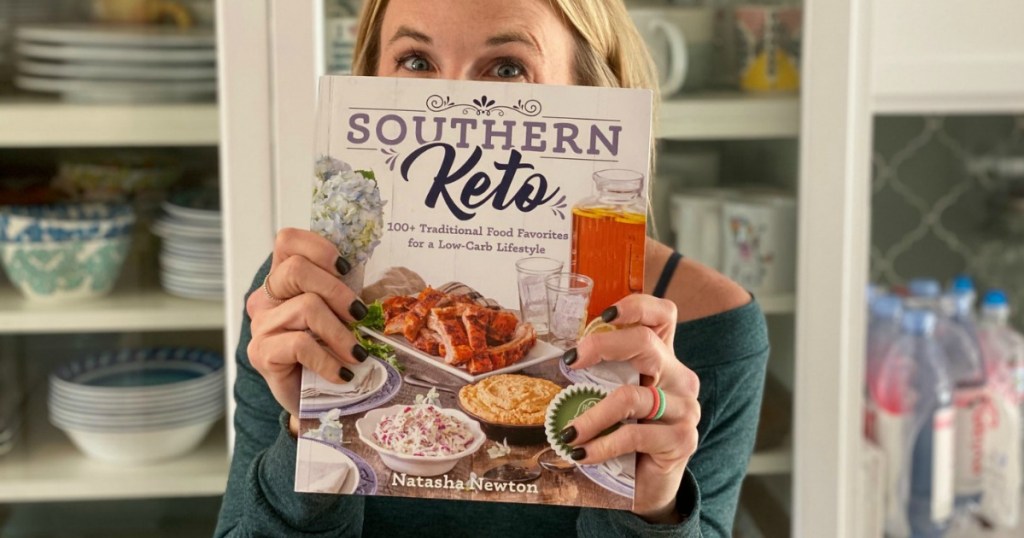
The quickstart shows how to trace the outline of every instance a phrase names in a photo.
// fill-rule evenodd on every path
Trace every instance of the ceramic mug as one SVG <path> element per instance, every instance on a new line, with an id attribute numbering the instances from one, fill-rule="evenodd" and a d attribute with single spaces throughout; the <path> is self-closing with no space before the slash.
<path id="1" fill-rule="evenodd" d="M 713 8 L 705 7 L 669 6 L 663 10 L 664 19 L 681 30 L 685 37 L 685 41 L 687 61 L 685 80 L 682 88 L 684 92 L 702 89 L 710 84 L 713 70 L 715 13 Z"/>
<path id="2" fill-rule="evenodd" d="M 754 194 L 749 193 L 723 203 L 721 213 L 722 225 L 721 272 L 753 293 L 770 294 L 792 293 L 795 289 L 796 231 L 797 220 L 795 199 L 791 196 L 776 194 Z"/>
<path id="3" fill-rule="evenodd" d="M 687 74 L 688 54 L 685 35 L 682 29 L 666 19 L 666 14 L 672 8 L 631 8 L 629 12 L 640 34 L 646 43 L 659 74 L 659 84 L 662 95 L 673 95 L 683 88 Z"/>
<path id="4" fill-rule="evenodd" d="M 194 23 L 190 12 L 186 6 L 176 0 L 93 0 L 92 7 L 94 16 L 98 21 L 112 23 L 137 24 L 153 24 L 165 19 L 173 21 L 178 27 L 189 27 Z"/>
<path id="5" fill-rule="evenodd" d="M 734 191 L 723 189 L 689 189 L 671 196 L 671 220 L 675 241 L 676 250 L 693 259 L 717 269 L 721 269 L 722 249 L 722 205 L 728 197 L 736 195 Z"/>

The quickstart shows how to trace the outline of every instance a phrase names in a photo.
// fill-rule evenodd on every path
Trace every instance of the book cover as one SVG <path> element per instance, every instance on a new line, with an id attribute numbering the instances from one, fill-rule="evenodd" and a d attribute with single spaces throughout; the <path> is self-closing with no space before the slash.
<path id="1" fill-rule="evenodd" d="M 571 370 L 559 359 L 585 335 L 602 328 L 599 313 L 626 295 L 642 291 L 653 93 L 642 90 L 504 83 L 328 76 L 320 78 L 311 229 L 330 240 L 353 268 L 342 280 L 369 306 L 369 315 L 352 329 L 373 356 L 352 370 L 355 378 L 344 384 L 330 383 L 308 369 L 302 374 L 296 491 L 585 506 L 618 509 L 632 508 L 636 455 L 623 456 L 599 465 L 576 465 L 556 435 L 575 417 L 622 384 L 638 384 L 638 374 L 629 364 L 607 362 L 585 370 Z"/>

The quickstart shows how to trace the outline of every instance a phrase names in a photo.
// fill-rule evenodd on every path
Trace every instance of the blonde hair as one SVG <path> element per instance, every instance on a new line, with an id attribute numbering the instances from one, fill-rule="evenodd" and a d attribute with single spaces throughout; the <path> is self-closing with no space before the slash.
<path id="1" fill-rule="evenodd" d="M 657 82 L 653 61 L 622 0 L 547 0 L 573 33 L 575 41 L 574 78 L 577 85 L 651 89 L 657 94 Z M 362 9 L 354 51 L 353 75 L 375 76 L 380 58 L 382 22 L 389 0 L 366 0 Z"/>

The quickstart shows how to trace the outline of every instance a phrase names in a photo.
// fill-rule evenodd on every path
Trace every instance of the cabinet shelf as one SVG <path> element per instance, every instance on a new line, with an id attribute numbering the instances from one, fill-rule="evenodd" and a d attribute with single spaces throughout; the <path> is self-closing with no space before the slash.
<path id="1" fill-rule="evenodd" d="M 747 475 L 778 475 L 787 474 L 792 471 L 792 440 L 788 438 L 780 446 L 757 451 L 753 454 L 748 465 Z"/>
<path id="2" fill-rule="evenodd" d="M 795 312 L 796 306 L 796 298 L 795 294 L 783 294 L 779 295 L 771 295 L 757 296 L 757 300 L 765 314 L 790 314 Z"/>
<path id="3" fill-rule="evenodd" d="M 756 95 L 725 91 L 700 93 L 690 96 L 668 98 L 659 105 L 660 120 L 657 129 L 657 138 L 677 140 L 709 140 L 787 138 L 798 136 L 800 129 L 800 107 L 799 96 L 794 94 L 778 94 Z"/>
<path id="4" fill-rule="evenodd" d="M 11 334 L 75 332 L 159 331 L 182 330 L 212 330 L 223 329 L 225 324 L 224 302 L 218 302 L 184 299 L 167 294 L 162 289 L 117 290 L 109 296 L 90 300 L 55 304 L 35 303 L 26 300 L 12 287 L 1 287 L 0 292 L 0 334 Z"/>
<path id="5" fill-rule="evenodd" d="M 200 146 L 217 145 L 219 138 L 217 105 L 212 103 L 162 104 L 83 104 L 63 102 L 51 99 L 19 96 L 0 98 L 0 147 L 12 148 L 17 147 Z"/>
<path id="6" fill-rule="evenodd" d="M 121 465 L 91 460 L 82 455 L 62 433 L 43 419 L 34 423 L 14 452 L 0 459 L 0 503 L 19 502 L 210 496 L 223 494 L 226 483 L 229 465 L 224 421 L 218 422 L 204 441 L 196 450 L 180 458 L 148 465 Z"/>

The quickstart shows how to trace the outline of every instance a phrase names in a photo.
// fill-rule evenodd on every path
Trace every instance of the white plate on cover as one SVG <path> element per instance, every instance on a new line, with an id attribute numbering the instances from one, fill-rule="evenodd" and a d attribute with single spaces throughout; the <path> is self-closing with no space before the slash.
<path id="1" fill-rule="evenodd" d="M 298 443 L 298 456 L 296 465 L 295 488 L 298 491 L 337 494 L 350 494 L 355 492 L 360 482 L 360 475 L 359 470 L 353 460 L 338 450 L 324 444 L 304 440 Z"/>
<path id="2" fill-rule="evenodd" d="M 21 89 L 35 91 L 60 94 L 70 100 L 84 102 L 186 102 L 204 99 L 215 95 L 217 85 L 215 81 L 176 81 L 172 82 L 160 81 L 111 81 L 60 79 L 20 75 L 15 78 L 15 85 Z"/>
<path id="3" fill-rule="evenodd" d="M 454 375 L 471 383 L 475 383 L 487 377 L 499 374 L 517 372 L 529 367 L 563 355 L 563 350 L 539 339 L 526 355 L 519 361 L 507 367 L 480 374 L 473 375 L 463 368 L 446 364 L 442 358 L 430 355 L 412 346 L 404 336 L 387 336 L 382 333 L 363 327 L 359 327 L 363 332 L 404 352 L 434 367 Z"/>
<path id="4" fill-rule="evenodd" d="M 76 79 L 152 80 L 203 80 L 208 81 L 216 79 L 216 69 L 213 65 L 205 66 L 160 66 L 154 67 L 136 64 L 65 63 L 58 63 L 29 60 L 22 60 L 17 66 L 19 72 L 30 75 Z"/>
<path id="5" fill-rule="evenodd" d="M 209 64 L 216 61 L 216 50 L 211 48 L 193 49 L 169 49 L 94 47 L 73 46 L 24 42 L 16 43 L 15 49 L 21 56 L 53 60 L 92 62 L 131 62 L 153 64 Z"/>
<path id="6" fill-rule="evenodd" d="M 215 34 L 209 29 L 181 29 L 171 26 L 147 25 L 114 25 L 73 23 L 69 24 L 27 25 L 18 27 L 15 32 L 16 38 L 21 41 L 41 42 L 71 45 L 77 45 L 134 48 L 202 48 L 213 49 L 215 45 Z"/>

